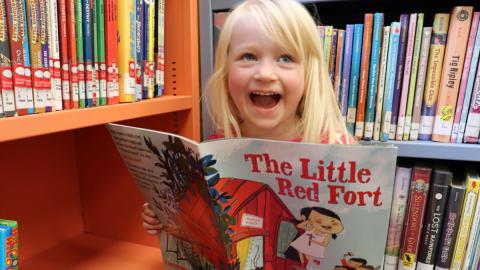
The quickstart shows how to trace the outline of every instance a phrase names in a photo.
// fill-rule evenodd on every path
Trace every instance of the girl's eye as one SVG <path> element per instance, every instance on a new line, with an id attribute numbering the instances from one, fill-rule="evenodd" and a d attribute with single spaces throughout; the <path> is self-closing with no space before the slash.
<path id="1" fill-rule="evenodd" d="M 249 53 L 246 53 L 242 55 L 241 59 L 247 61 L 255 61 L 256 59 L 256 58 L 253 54 Z"/>
<path id="2" fill-rule="evenodd" d="M 292 58 L 290 55 L 282 55 L 279 57 L 279 61 L 281 62 L 288 63 L 294 62 L 293 56 Z"/>

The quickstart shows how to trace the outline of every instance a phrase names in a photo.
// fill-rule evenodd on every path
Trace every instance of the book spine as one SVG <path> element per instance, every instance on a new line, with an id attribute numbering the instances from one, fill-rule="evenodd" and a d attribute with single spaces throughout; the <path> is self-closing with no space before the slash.
<path id="1" fill-rule="evenodd" d="M 373 139 L 373 135 L 375 118 L 375 106 L 377 94 L 378 79 L 379 73 L 379 67 L 381 47 L 382 38 L 383 20 L 383 13 L 375 13 L 374 15 L 372 44 L 372 48 L 370 62 L 369 78 L 365 114 L 365 131 L 363 136 L 365 140 L 369 140 Z"/>
<path id="2" fill-rule="evenodd" d="M 84 39 L 83 34 L 83 25 L 82 4 L 82 0 L 74 0 L 75 6 L 75 17 L 76 49 L 77 69 L 79 92 L 79 108 L 85 108 L 87 100 L 86 79 L 85 68 L 83 40 Z"/>
<path id="3" fill-rule="evenodd" d="M 420 241 L 424 215 L 426 206 L 427 194 L 428 194 L 431 174 L 431 169 L 426 167 L 413 167 L 412 180 L 410 187 L 409 203 L 404 226 L 401 253 L 399 264 L 400 269 L 408 269 L 415 270 L 417 262 L 418 249 Z"/>
<path id="4" fill-rule="evenodd" d="M 383 32 L 382 50 L 381 51 L 380 71 L 378 81 L 378 93 L 376 98 L 375 119 L 373 137 L 374 140 L 379 141 L 381 132 L 382 121 L 384 97 L 386 78 L 386 74 L 388 54 L 389 48 L 390 30 L 390 26 L 385 26 Z"/>
<path id="5" fill-rule="evenodd" d="M 6 270 L 7 268 L 7 264 L 6 266 L 7 260 L 7 240 L 11 235 L 11 228 L 5 225 L 0 225 L 0 269 L 2 270 Z"/>
<path id="6" fill-rule="evenodd" d="M 101 99 L 102 99 L 100 91 L 99 80 L 100 73 L 99 66 L 99 46 L 98 23 L 98 0 L 91 0 L 93 7 L 91 11 L 92 27 L 92 53 L 93 51 L 92 58 L 92 65 L 93 77 L 92 75 L 93 94 L 96 95 L 96 101 L 95 106 L 101 106 Z"/>
<path id="7" fill-rule="evenodd" d="M 434 121 L 434 127 L 432 133 L 432 141 L 449 142 L 452 130 L 453 120 L 460 82 L 467 44 L 473 11 L 473 7 L 458 6 L 453 9 L 451 17 L 447 43 L 445 51 L 445 55 L 438 94 L 436 110 Z"/>
<path id="8" fill-rule="evenodd" d="M 472 222 L 475 210 L 478 193 L 479 193 L 480 181 L 477 176 L 475 176 L 470 172 L 467 173 L 465 200 L 464 200 L 462 210 L 456 242 L 452 257 L 452 261 L 450 267 L 453 270 L 458 270 L 462 269 L 463 264 L 468 240 Z"/>
<path id="9" fill-rule="evenodd" d="M 367 13 L 365 16 L 364 21 L 363 38 L 361 54 L 361 60 L 358 91 L 357 99 L 355 123 L 355 137 L 360 141 L 363 137 L 364 133 L 365 111 L 365 107 L 367 92 L 368 82 L 368 78 L 370 63 L 370 59 L 372 43 L 373 21 L 373 14 Z"/>
<path id="10" fill-rule="evenodd" d="M 431 41 L 432 27 L 424 27 L 423 29 L 420 56 L 418 72 L 417 77 L 417 81 L 415 87 L 415 94 L 413 108 L 411 129 L 410 132 L 410 140 L 416 140 L 418 139 L 420 124 L 421 114 L 421 110 L 423 102 L 423 97 L 425 85 L 425 81 L 427 69 L 428 59 Z"/>
<path id="11" fill-rule="evenodd" d="M 457 140 L 460 122 L 464 101 L 467 96 L 466 93 L 467 84 L 472 63 L 473 54 L 475 43 L 478 26 L 480 17 L 480 12 L 474 12 L 468 40 L 467 47 L 461 80 L 460 85 L 458 97 L 456 105 L 455 112 L 450 140 L 451 143 L 455 143 Z M 471 87 L 470 89 L 470 96 L 468 96 L 468 100 L 471 96 Z"/>
<path id="12" fill-rule="evenodd" d="M 71 109 L 72 107 L 71 92 L 69 79 L 69 66 L 68 43 L 67 18 L 67 13 L 66 0 L 59 0 L 58 5 L 59 31 L 60 57 L 60 62 L 61 70 L 60 70 L 62 93 L 63 109 Z"/>
<path id="13" fill-rule="evenodd" d="M 335 69 L 334 82 L 333 86 L 334 90 L 334 94 L 339 105 L 340 107 L 340 103 L 341 81 L 341 77 L 343 66 L 343 54 L 345 38 L 345 31 L 343 30 L 338 30 L 337 50 L 336 52 Z"/>
<path id="14" fill-rule="evenodd" d="M 437 13 L 435 16 L 433 26 L 427 70 L 424 93 L 424 98 L 421 111 L 421 115 L 419 133 L 419 140 L 427 141 L 431 140 L 431 135 L 433 130 L 434 116 L 435 112 L 441 73 L 443 62 L 446 41 L 447 39 L 448 27 L 450 15 L 445 13 Z"/>
<path id="15" fill-rule="evenodd" d="M 338 33 L 339 29 L 334 28 L 333 30 L 332 37 L 332 45 L 330 51 L 330 59 L 328 67 L 329 75 L 331 81 L 333 86 L 334 81 L 335 71 L 336 55 L 338 43 Z"/>
<path id="16" fill-rule="evenodd" d="M 392 205 L 390 217 L 385 255 L 384 270 L 396 270 L 400 253 L 400 246 L 402 237 L 402 233 L 407 205 L 408 194 L 410 189 L 411 176 L 412 168 L 408 167 L 397 166 L 396 171 Z"/>
<path id="17" fill-rule="evenodd" d="M 33 114 L 34 112 L 33 94 L 32 85 L 31 73 L 30 52 L 28 40 L 28 31 L 27 22 L 26 5 L 25 0 L 20 3 L 21 7 L 21 11 L 23 15 L 22 23 L 24 34 L 24 39 L 22 40 L 23 52 L 23 65 L 24 71 L 25 85 L 28 107 L 28 114 Z M 48 103 L 46 109 L 48 109 Z"/>
<path id="18" fill-rule="evenodd" d="M 164 0 L 158 0 L 157 11 L 158 9 L 157 24 L 157 47 L 158 51 L 156 59 L 156 75 L 157 91 L 156 96 L 160 96 L 163 95 L 164 87 L 164 22 L 165 8 L 165 4 Z"/>
<path id="19" fill-rule="evenodd" d="M 352 54 L 353 42 L 354 24 L 346 24 L 346 31 L 344 55 L 344 61 L 342 73 L 342 78 L 340 98 L 340 106 L 341 112 L 345 123 L 346 119 L 348 107 L 348 102 L 350 82 L 350 76 L 351 66 Z"/>
<path id="20" fill-rule="evenodd" d="M 9 38 L 10 38 L 7 25 L 7 12 L 5 4 L 5 1 L 0 1 L 0 88 L 2 91 L 1 95 L 4 115 L 8 117 L 16 115 L 15 106 L 15 96 L 12 78 L 11 58 L 10 51 Z"/>
<path id="21" fill-rule="evenodd" d="M 136 100 L 147 99 L 148 95 L 148 88 L 147 84 L 148 80 L 148 75 L 146 72 L 147 62 L 148 22 L 148 0 L 136 0 L 135 11 L 136 29 L 134 35 L 130 35 L 135 37 L 135 68 L 136 96 Z"/>
<path id="22" fill-rule="evenodd" d="M 10 229 L 10 233 L 5 240 L 5 248 L 6 254 L 5 252 L 6 262 L 5 260 L 6 269 L 11 270 L 18 270 L 18 225 L 17 221 L 11 220 L 0 219 L 0 226 L 6 226 Z"/>
<path id="23" fill-rule="evenodd" d="M 453 249 L 455 244 L 456 237 L 458 232 L 458 226 L 460 219 L 465 191 L 465 185 L 452 185 L 448 196 L 448 200 L 445 214 L 444 218 L 442 222 L 443 226 L 441 231 L 437 257 L 435 259 L 435 269 L 449 269 L 453 253 Z"/>
<path id="24" fill-rule="evenodd" d="M 148 97 L 153 99 L 155 90 L 154 73 L 154 60 L 155 34 L 154 30 L 155 20 L 155 2 L 154 0 L 150 0 L 149 14 L 148 33 L 148 69 L 149 80 L 148 91 Z"/>
<path id="25" fill-rule="evenodd" d="M 402 86 L 400 94 L 400 103 L 398 113 L 396 135 L 395 139 L 400 141 L 403 139 L 403 135 L 405 124 L 405 116 L 408 96 L 409 94 L 409 85 L 410 79 L 413 54 L 415 35 L 417 17 L 416 13 L 410 15 L 409 22 L 407 44 L 405 62 L 404 69 Z"/>
<path id="26" fill-rule="evenodd" d="M 49 20 L 49 26 L 48 30 L 50 57 L 49 68 L 50 66 L 51 84 L 51 89 L 54 101 L 53 105 L 53 109 L 57 110 L 62 110 L 62 85 L 61 76 L 60 53 L 59 28 L 58 11 L 57 0 L 47 0 L 48 6 L 47 12 Z"/>
<path id="27" fill-rule="evenodd" d="M 105 0 L 105 50 L 107 85 L 107 104 L 111 105 L 119 103 L 119 93 L 118 52 L 117 33 L 118 29 L 117 12 L 116 0 Z"/>
<path id="28" fill-rule="evenodd" d="M 477 71 L 473 91 L 469 108 L 468 118 L 466 122 L 465 130 L 464 135 L 464 142 L 469 143 L 477 143 L 479 138 L 480 126 L 480 69 L 477 68 Z"/>
<path id="29" fill-rule="evenodd" d="M 393 95 L 392 106 L 392 111 L 390 125 L 390 130 L 389 139 L 395 139 L 396 130 L 397 126 L 398 118 L 398 112 L 402 87 L 405 62 L 408 32 L 409 18 L 409 14 L 402 14 L 400 17 L 400 31 L 399 44 L 397 64 L 396 72 L 395 77 L 395 82 Z"/>
<path id="30" fill-rule="evenodd" d="M 43 76 L 41 77 L 43 81 L 41 85 L 42 86 L 42 90 L 45 94 L 47 102 L 46 109 L 47 112 L 53 111 L 55 108 L 55 96 L 52 89 L 51 78 L 52 76 L 50 62 L 50 52 L 49 31 L 48 3 L 47 0 L 39 0 L 40 18 L 40 43 L 41 47 L 42 55 L 41 59 L 42 65 Z"/>
<path id="31" fill-rule="evenodd" d="M 440 233 L 442 228 L 442 222 L 444 218 L 446 205 L 447 203 L 450 186 L 452 181 L 453 173 L 445 170 L 434 170 L 430 187 L 424 221 L 422 233 L 419 250 L 417 270 L 433 270 L 439 244 Z"/>
<path id="32" fill-rule="evenodd" d="M 465 260 L 463 266 L 463 270 L 475 269 L 478 264 L 478 252 L 479 246 L 478 248 L 480 233 L 480 197 L 477 193 L 477 199 L 475 212 L 471 226 L 469 239 L 467 243 L 467 248 L 465 254 Z"/>
<path id="33" fill-rule="evenodd" d="M 384 95 L 383 114 L 382 131 L 380 137 L 382 141 L 386 141 L 389 139 L 391 118 L 394 87 L 395 81 L 396 65 L 398 53 L 399 38 L 400 32 L 400 22 L 393 22 L 391 25 L 391 30 L 389 44 L 388 58 L 385 91 Z"/>
<path id="34" fill-rule="evenodd" d="M 117 5 L 118 33 L 119 34 L 118 51 L 123 53 L 118 55 L 119 85 L 119 102 L 135 102 L 135 52 L 134 48 L 135 40 L 131 41 L 131 25 L 135 23 L 135 12 L 134 1 L 128 1 L 126 5 Z M 132 42 L 134 46 L 131 46 Z"/>
<path id="35" fill-rule="evenodd" d="M 107 104 L 107 75 L 105 55 L 106 55 L 105 40 L 105 16 L 104 11 L 105 9 L 104 4 L 104 0 L 95 0 L 97 4 L 96 6 L 97 28 L 98 50 L 97 54 L 98 58 L 97 57 L 99 73 L 97 77 L 99 91 L 100 97 L 99 105 L 103 106 Z"/>
<path id="36" fill-rule="evenodd" d="M 82 0 L 82 16 L 83 38 L 84 61 L 85 69 L 85 75 L 86 97 L 86 107 L 91 107 L 97 105 L 97 98 L 99 97 L 99 93 L 97 91 L 94 87 L 94 79 L 95 73 L 93 63 L 93 25 L 92 20 L 93 0 Z"/>
<path id="37" fill-rule="evenodd" d="M 330 53 L 332 41 L 333 27 L 333 26 L 328 25 L 326 26 L 325 27 L 324 40 L 323 45 L 325 65 L 328 67 L 330 59 Z"/>
<path id="38" fill-rule="evenodd" d="M 71 94 L 70 98 L 71 102 L 71 108 L 80 108 L 80 88 L 78 78 L 77 50 L 76 49 L 76 28 L 75 9 L 75 5 L 74 0 L 66 0 L 67 20 L 68 49 L 69 57 L 68 56 L 69 66 L 69 75 L 71 90 Z"/>
<path id="39" fill-rule="evenodd" d="M 347 125 L 347 129 L 350 134 L 354 134 L 355 128 L 356 111 L 358 92 L 359 75 L 360 70 L 361 56 L 362 44 L 363 28 L 363 24 L 355 24 L 354 29 L 354 33 L 352 53 L 352 58 L 349 93 L 348 102 L 348 107 L 346 123 Z"/>
<path id="40" fill-rule="evenodd" d="M 419 67 L 421 47 L 423 35 L 422 35 L 424 19 L 424 13 L 417 13 L 417 20 L 415 34 L 414 46 L 412 63 L 410 80 L 409 84 L 408 93 L 407 107 L 405 115 L 405 126 L 403 134 L 403 140 L 409 140 L 411 127 L 412 123 L 412 118 L 414 103 L 415 95 L 416 91 L 417 77 L 419 71 Z M 428 45 L 426 48 L 428 49 Z M 427 42 L 430 43 L 430 41 Z M 423 86 L 422 89 L 423 92 Z"/>
<path id="41" fill-rule="evenodd" d="M 26 0 L 27 22 L 29 33 L 29 39 L 31 63 L 32 79 L 32 89 L 34 97 L 34 101 L 35 113 L 40 113 L 45 112 L 47 99 L 44 83 L 44 69 L 42 63 L 42 58 L 41 37 L 42 33 L 41 28 L 46 26 L 41 18 L 40 11 L 40 0 Z"/>

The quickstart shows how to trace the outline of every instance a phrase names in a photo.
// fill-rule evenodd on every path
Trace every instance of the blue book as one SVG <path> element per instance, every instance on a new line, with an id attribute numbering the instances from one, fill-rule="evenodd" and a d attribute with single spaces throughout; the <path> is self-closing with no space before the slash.
<path id="1" fill-rule="evenodd" d="M 96 99 L 99 97 L 94 90 L 93 80 L 94 76 L 93 55 L 93 25 L 92 18 L 93 0 L 82 0 L 83 34 L 85 70 L 86 92 L 86 107 L 91 107 L 96 105 Z"/>
<path id="2" fill-rule="evenodd" d="M 400 17 L 400 29 L 399 44 L 397 64 L 393 97 L 392 108 L 392 115 L 390 129 L 390 139 L 395 139 L 397 121 L 398 119 L 398 112 L 403 81 L 403 76 L 405 63 L 407 44 L 408 33 L 409 21 L 409 14 L 402 14 Z"/>
<path id="3" fill-rule="evenodd" d="M 459 126 L 458 134 L 456 139 L 456 143 L 462 143 L 466 125 L 467 118 L 469 110 L 473 87 L 475 79 L 475 75 L 479 58 L 480 50 L 480 27 L 478 27 L 475 40 L 470 69 L 469 70 L 468 78 L 465 93 L 462 110 Z"/>
<path id="4" fill-rule="evenodd" d="M 350 75 L 352 54 L 353 36 L 354 28 L 354 24 L 348 24 L 346 25 L 344 50 L 342 75 L 341 90 L 339 94 L 339 102 L 341 111 L 345 122 L 346 120 L 348 104 L 348 100 L 350 80 Z"/>
<path id="5" fill-rule="evenodd" d="M 0 270 L 4 270 L 8 269 L 7 266 L 7 239 L 12 233 L 12 228 L 6 225 L 4 225 L 0 224 Z"/>
<path id="6" fill-rule="evenodd" d="M 22 2 L 23 8 L 22 6 L 23 11 L 24 33 L 24 38 L 22 43 L 23 45 L 23 49 L 24 63 L 23 61 L 25 72 L 25 81 L 26 83 L 25 88 L 27 93 L 28 109 L 27 107 L 28 114 L 34 114 L 35 112 L 34 107 L 32 83 L 31 73 L 31 69 L 30 54 L 28 33 L 26 20 L 27 16 L 26 9 L 26 1 L 24 0 Z"/>
<path id="7" fill-rule="evenodd" d="M 375 13 L 373 20 L 373 26 L 372 47 L 370 60 L 370 64 L 367 97 L 366 103 L 365 118 L 365 128 L 364 139 L 369 140 L 373 138 L 373 133 L 375 113 L 375 108 L 377 88 L 379 72 L 379 65 L 381 46 L 382 39 L 383 21 L 383 13 Z"/>
<path id="8" fill-rule="evenodd" d="M 360 70 L 361 59 L 363 36 L 363 24 L 355 24 L 354 29 L 354 36 L 353 41 L 351 71 L 350 80 L 349 95 L 348 102 L 347 121 L 346 119 L 347 129 L 350 134 L 353 134 L 355 129 L 356 111 L 357 102 L 358 94 L 358 89 Z"/>
<path id="9" fill-rule="evenodd" d="M 400 30 L 400 22 L 391 22 L 391 31 L 390 35 L 388 56 L 386 78 L 386 84 L 385 89 L 383 109 L 384 115 L 384 120 L 382 124 L 381 140 L 386 142 L 389 138 L 390 134 L 390 123 L 392 114 L 393 92 L 394 92 L 395 76 L 397 65 L 398 53 Z"/>

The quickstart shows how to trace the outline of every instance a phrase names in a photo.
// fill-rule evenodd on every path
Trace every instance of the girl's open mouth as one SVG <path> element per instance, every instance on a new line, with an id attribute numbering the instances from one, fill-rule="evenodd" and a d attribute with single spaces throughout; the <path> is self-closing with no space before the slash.
<path id="1" fill-rule="evenodd" d="M 265 109 L 269 109 L 275 107 L 278 103 L 281 98 L 281 95 L 277 93 L 271 92 L 264 92 L 256 91 L 249 94 L 250 99 L 255 106 Z"/>

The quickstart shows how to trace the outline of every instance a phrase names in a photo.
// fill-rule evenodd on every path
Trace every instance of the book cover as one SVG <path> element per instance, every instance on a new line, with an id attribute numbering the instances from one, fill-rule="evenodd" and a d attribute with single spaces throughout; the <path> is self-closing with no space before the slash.
<path id="1" fill-rule="evenodd" d="M 469 110 L 465 127 L 465 131 L 463 135 L 463 141 L 467 143 L 477 143 L 479 139 L 480 127 L 480 69 L 477 68 L 477 72 L 476 73 L 474 86 L 472 91 L 472 95 L 469 107 Z"/>
<path id="2" fill-rule="evenodd" d="M 82 23 L 83 52 L 85 71 L 86 102 L 86 107 L 90 107 L 97 106 L 97 98 L 99 98 L 99 93 L 95 87 L 94 80 L 95 72 L 93 64 L 93 23 L 92 19 L 93 1 L 95 0 L 81 0 Z"/>
<path id="3" fill-rule="evenodd" d="M 390 213 L 396 157 L 396 148 L 388 144 L 366 145 L 323 145 L 241 138 L 209 141 L 200 144 L 179 136 L 172 134 L 112 124 L 108 124 L 108 128 L 120 154 L 147 202 L 149 202 L 165 228 L 160 238 L 165 262 L 172 268 L 189 268 L 213 266 L 217 269 L 314 269 L 330 269 L 347 266 L 350 260 L 344 260 L 343 254 L 352 254 L 363 259 L 362 265 L 366 267 L 382 267 Z"/>
<path id="4" fill-rule="evenodd" d="M 332 83 L 333 86 L 335 78 L 335 69 L 337 57 L 336 52 L 337 54 L 338 41 L 339 29 L 335 28 L 334 27 L 332 34 L 332 43 L 330 51 L 330 56 L 328 68 L 329 74 L 330 79 Z"/>
<path id="5" fill-rule="evenodd" d="M 50 61 L 49 63 L 51 79 L 51 92 L 53 96 L 54 103 L 52 105 L 54 110 L 63 110 L 62 91 L 61 71 L 60 58 L 60 51 L 59 30 L 58 7 L 57 0 L 47 0 L 48 7 L 47 11 L 48 17 L 48 33 L 49 51 Z"/>
<path id="6" fill-rule="evenodd" d="M 132 39 L 132 34 L 134 29 L 130 27 L 135 24 L 135 1 L 128 1 L 126 5 L 116 5 L 117 9 L 118 31 L 118 51 L 123 53 L 118 53 L 118 63 L 119 85 L 119 102 L 134 102 L 136 97 L 135 94 L 135 38 Z"/>
<path id="7" fill-rule="evenodd" d="M 405 114 L 405 123 L 403 135 L 403 140 L 409 140 L 411 127 L 412 123 L 412 117 L 414 105 L 415 94 L 416 92 L 417 76 L 419 72 L 419 66 L 422 44 L 422 40 L 423 36 L 422 32 L 424 27 L 423 25 L 424 21 L 424 13 L 418 13 L 417 18 L 415 34 L 412 62 L 410 78 L 408 92 L 407 106 Z M 428 40 L 428 44 L 430 43 Z"/>
<path id="8" fill-rule="evenodd" d="M 7 255 L 7 240 L 11 235 L 12 230 L 9 226 L 3 225 L 0 224 L 0 269 L 2 270 L 7 269 L 6 266 L 7 258 L 6 253 Z"/>
<path id="9" fill-rule="evenodd" d="M 477 199 L 475 212 L 472 223 L 470 231 L 470 235 L 467 244 L 467 248 L 465 252 L 465 258 L 463 268 L 464 270 L 473 269 L 478 265 L 479 259 L 479 250 L 478 252 L 480 240 L 479 238 L 480 236 L 480 196 L 477 195 Z"/>
<path id="10" fill-rule="evenodd" d="M 433 129 L 434 117 L 435 113 L 441 74 L 445 49 L 445 45 L 447 41 L 448 28 L 450 16 L 450 14 L 444 13 L 437 13 L 435 16 L 433 25 L 427 69 L 424 93 L 424 99 L 422 105 L 418 140 L 428 141 L 431 140 L 431 136 Z"/>
<path id="11" fill-rule="evenodd" d="M 7 25 L 7 18 L 5 1 L 0 1 L 0 84 L 1 94 L 3 109 L 4 116 L 13 116 L 16 114 L 15 105 L 15 98 L 14 87 L 12 79 L 13 75 L 12 70 L 12 63 L 10 51 L 10 37 Z"/>
<path id="12" fill-rule="evenodd" d="M 347 129 L 350 134 L 354 134 L 355 130 L 355 125 L 357 102 L 358 94 L 358 90 L 360 70 L 361 60 L 362 43 L 363 29 L 363 24 L 354 24 L 354 33 L 352 51 L 352 55 L 350 75 L 350 82 L 348 100 L 348 107 L 347 112 L 346 123 Z"/>
<path id="13" fill-rule="evenodd" d="M 116 0 L 105 0 L 105 6 L 104 4 L 105 14 L 105 52 L 106 66 L 107 98 L 107 104 L 110 105 L 117 104 L 119 101 L 119 72 L 117 32 L 118 30 L 117 11 Z"/>
<path id="14" fill-rule="evenodd" d="M 334 94 L 339 105 L 340 107 L 340 96 L 342 84 L 340 83 L 342 82 L 343 64 L 344 47 L 345 43 L 345 30 L 338 30 L 338 34 L 337 47 L 336 55 L 335 68 L 334 83 L 333 88 L 334 86 Z"/>
<path id="15" fill-rule="evenodd" d="M 6 267 L 1 269 L 14 270 L 18 270 L 18 223 L 14 220 L 0 219 L 0 226 L 4 226 L 8 227 L 9 234 L 5 237 L 5 260 L 3 265 L 0 264 L 0 267 Z M 1 244 L 4 241 L 0 241 Z M 0 252 L 1 254 L 1 247 Z"/>
<path id="16" fill-rule="evenodd" d="M 355 123 L 355 130 L 354 135 L 357 140 L 361 140 L 364 134 L 365 116 L 365 107 L 367 95 L 368 80 L 369 74 L 371 50 L 372 46 L 373 18 L 373 13 L 367 13 L 364 17 L 363 39 L 361 53 L 361 59 L 358 90 L 356 110 Z"/>
<path id="17" fill-rule="evenodd" d="M 379 67 L 378 89 L 376 99 L 375 115 L 375 119 L 373 137 L 375 141 L 380 141 L 382 122 L 383 110 L 384 96 L 386 81 L 386 75 L 389 46 L 390 33 L 391 29 L 390 26 L 385 26 L 383 32 L 383 37 L 381 54 L 380 69 Z"/>
<path id="18" fill-rule="evenodd" d="M 409 23 L 407 43 L 405 65 L 403 77 L 402 88 L 400 95 L 400 103 L 398 113 L 396 135 L 395 139 L 400 141 L 403 140 L 403 135 L 405 128 L 406 114 L 408 98 L 410 94 L 410 82 L 412 82 L 411 76 L 413 60 L 414 48 L 416 38 L 417 20 L 417 13 L 412 13 L 414 14 L 410 14 Z"/>
<path id="19" fill-rule="evenodd" d="M 400 32 L 398 50 L 397 63 L 395 78 L 395 82 L 392 103 L 392 111 L 390 125 L 390 131 L 389 138 L 393 140 L 395 137 L 397 127 L 399 106 L 400 104 L 401 94 L 403 82 L 403 78 L 404 72 L 407 47 L 408 30 L 409 22 L 409 14 L 402 14 L 400 17 Z"/>
<path id="20" fill-rule="evenodd" d="M 417 264 L 420 240 L 427 201 L 430 186 L 432 170 L 430 166 L 420 161 L 413 167 L 411 185 L 410 183 L 409 202 L 404 227 L 399 264 L 399 269 L 410 269 L 415 270 Z"/>
<path id="21" fill-rule="evenodd" d="M 451 136 L 449 141 L 454 144 L 457 140 L 461 117 L 465 100 L 466 99 L 470 100 L 473 83 L 469 85 L 469 89 L 467 91 L 467 87 L 469 79 L 470 69 L 476 69 L 478 58 L 478 51 L 476 55 L 473 54 L 475 46 L 477 34 L 478 26 L 480 19 L 480 12 L 474 12 L 470 29 L 465 58 L 458 96 L 457 102 L 456 104 Z M 478 40 L 480 41 L 480 36 L 478 36 Z M 472 76 L 474 78 L 474 71 Z M 476 60 L 473 58 L 477 58 Z"/>
<path id="22" fill-rule="evenodd" d="M 444 218 L 446 206 L 448 199 L 449 190 L 452 182 L 453 174 L 452 170 L 448 168 L 444 163 L 436 166 L 433 171 L 428 198 L 420 243 L 417 267 L 416 270 L 433 270 L 435 266 L 435 260 L 439 244 L 441 230 L 443 225 L 442 222 Z"/>
<path id="23" fill-rule="evenodd" d="M 354 24 L 347 24 L 345 32 L 345 44 L 342 74 L 341 92 L 339 96 L 340 109 L 345 122 L 346 122 L 347 113 L 348 107 L 348 98 L 349 96 L 350 80 L 351 64 L 352 56 L 353 40 Z"/>
<path id="24" fill-rule="evenodd" d="M 73 100 L 71 98 L 71 91 L 69 71 L 70 70 L 69 63 L 68 35 L 67 16 L 67 9 L 66 0 L 59 0 L 58 5 L 59 31 L 60 57 L 60 73 L 62 92 L 63 109 L 70 109 L 74 106 L 72 104 Z"/>
<path id="25" fill-rule="evenodd" d="M 441 77 L 438 95 L 432 135 L 432 141 L 449 142 L 452 130 L 455 109 L 465 55 L 470 27 L 473 13 L 473 6 L 457 6 L 452 11 L 448 33 L 448 37 L 445 52 L 444 62 Z"/>
<path id="26" fill-rule="evenodd" d="M 400 252 L 403 228 L 404 226 L 405 215 L 407 207 L 409 193 L 412 174 L 412 167 L 406 164 L 399 164 L 396 169 L 394 189 L 391 214 L 390 218 L 385 256 L 384 270 L 395 270 L 397 269 Z"/>
<path id="27" fill-rule="evenodd" d="M 428 61 L 428 57 L 430 48 L 431 41 L 432 27 L 424 27 L 423 29 L 420 55 L 417 74 L 417 79 L 415 87 L 415 94 L 413 108 L 410 135 L 409 140 L 418 140 L 421 116 L 421 109 L 423 105 L 423 100 L 425 85 L 425 81 Z"/>
<path id="28" fill-rule="evenodd" d="M 78 71 L 76 41 L 76 28 L 75 9 L 75 5 L 74 0 L 66 0 L 67 20 L 68 49 L 69 73 L 69 77 L 71 90 L 70 93 L 71 107 L 75 109 L 80 107 L 80 84 L 78 75 Z"/>
<path id="29" fill-rule="evenodd" d="M 370 62 L 370 66 L 368 84 L 368 88 L 366 104 L 365 115 L 365 131 L 363 136 L 365 140 L 371 140 L 373 136 L 375 116 L 375 105 L 377 98 L 377 91 L 379 72 L 381 45 L 382 47 L 382 34 L 384 17 L 383 13 L 375 13 L 373 20 L 373 25 L 372 48 Z"/>
<path id="30" fill-rule="evenodd" d="M 450 266 L 451 261 L 456 238 L 458 231 L 458 226 L 460 219 L 465 191 L 465 178 L 456 174 L 450 188 L 445 214 L 442 223 L 443 224 L 440 239 L 436 260 L 435 258 L 435 269 L 447 270 Z"/>
<path id="31" fill-rule="evenodd" d="M 328 68 L 330 60 L 330 54 L 332 42 L 333 28 L 334 27 L 330 25 L 326 25 L 325 28 L 323 46 L 323 52 L 325 63 L 328 71 Z"/>

